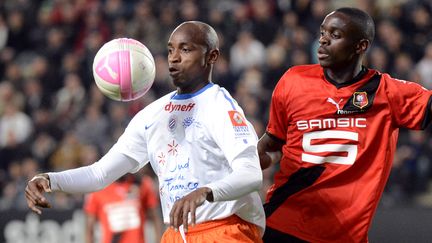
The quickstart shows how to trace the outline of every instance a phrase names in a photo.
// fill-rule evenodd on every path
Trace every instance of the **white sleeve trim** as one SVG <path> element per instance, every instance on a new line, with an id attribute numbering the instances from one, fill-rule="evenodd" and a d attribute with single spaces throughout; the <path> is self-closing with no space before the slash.
<path id="1" fill-rule="evenodd" d="M 204 186 L 209 187 L 212 191 L 214 201 L 223 201 L 234 200 L 247 194 L 260 189 L 262 185 L 263 176 L 260 168 L 259 163 L 258 155 L 252 156 L 248 153 L 248 157 L 235 158 L 232 164 L 233 171 L 227 176 L 222 179 L 211 183 Z"/>
<path id="2" fill-rule="evenodd" d="M 69 193 L 86 193 L 101 190 L 125 174 L 137 168 L 139 164 L 135 160 L 125 155 L 114 150 L 111 150 L 97 162 L 91 165 L 55 173 L 48 173 L 50 180 L 52 191 L 63 191 Z"/>

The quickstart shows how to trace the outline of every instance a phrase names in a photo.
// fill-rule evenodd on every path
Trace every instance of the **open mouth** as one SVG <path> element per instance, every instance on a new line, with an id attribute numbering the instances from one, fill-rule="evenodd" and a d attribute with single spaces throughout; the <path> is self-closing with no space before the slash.
<path id="1" fill-rule="evenodd" d="M 178 69 L 173 67 L 169 67 L 169 72 L 171 76 L 174 76 L 179 74 L 180 73 L 180 69 L 179 71 Z"/>

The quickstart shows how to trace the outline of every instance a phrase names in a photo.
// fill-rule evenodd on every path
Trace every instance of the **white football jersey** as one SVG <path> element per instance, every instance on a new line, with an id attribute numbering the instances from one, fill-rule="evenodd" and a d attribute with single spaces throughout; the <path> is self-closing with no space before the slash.
<path id="1" fill-rule="evenodd" d="M 251 124 L 245 118 L 242 110 L 237 103 L 225 89 L 211 83 L 199 91 L 193 94 L 178 94 L 174 92 L 168 94 L 147 106 L 134 117 L 123 134 L 113 148 L 139 162 L 139 167 L 135 168 L 135 172 L 149 162 L 159 179 L 159 190 L 163 212 L 164 222 L 169 224 L 169 214 L 174 202 L 196 189 L 222 179 L 232 172 L 232 162 L 239 155 L 257 158 L 257 136 Z M 196 210 L 196 223 L 212 220 L 221 219 L 235 214 L 245 220 L 257 225 L 264 231 L 265 217 L 261 200 L 256 190 L 236 200 L 228 201 L 206 202 Z"/>

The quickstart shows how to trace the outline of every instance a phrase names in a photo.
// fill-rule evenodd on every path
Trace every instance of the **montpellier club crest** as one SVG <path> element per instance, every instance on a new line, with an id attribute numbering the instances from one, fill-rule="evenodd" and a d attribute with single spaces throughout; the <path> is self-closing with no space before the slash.
<path id="1" fill-rule="evenodd" d="M 230 118 L 231 121 L 233 126 L 247 126 L 247 125 L 244 119 L 240 113 L 236 111 L 228 111 Z"/>
<path id="2" fill-rule="evenodd" d="M 228 111 L 229 116 L 234 129 L 234 133 L 236 138 L 238 138 L 248 136 L 250 135 L 250 132 L 247 124 L 245 119 L 242 114 L 241 115 L 238 111 L 232 110 L 230 111 Z M 247 139 L 245 139 L 244 142 L 247 143 Z"/>
<path id="3" fill-rule="evenodd" d="M 363 91 L 364 92 L 354 92 L 353 97 L 353 105 L 361 109 L 362 109 L 368 105 L 368 100 L 367 93 Z"/>
<path id="4" fill-rule="evenodd" d="M 173 115 L 172 114 L 169 118 L 168 125 L 168 130 L 171 132 L 175 132 L 175 130 L 177 126 L 177 116 Z"/>

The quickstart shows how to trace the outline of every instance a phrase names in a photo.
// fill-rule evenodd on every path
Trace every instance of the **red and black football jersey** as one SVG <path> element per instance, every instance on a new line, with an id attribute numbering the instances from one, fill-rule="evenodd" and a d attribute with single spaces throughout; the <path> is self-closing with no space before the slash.
<path id="1" fill-rule="evenodd" d="M 267 129 L 268 134 L 284 142 L 282 158 L 280 162 L 280 170 L 275 174 L 274 184 L 268 191 L 265 207 L 268 226 L 310 242 L 367 242 L 367 232 L 389 174 L 391 168 L 397 141 L 399 128 L 422 129 L 427 123 L 429 115 L 429 101 L 432 93 L 415 83 L 396 79 L 374 70 L 363 68 L 362 72 L 351 82 L 341 85 L 336 84 L 327 78 L 322 67 L 317 64 L 292 67 L 282 77 L 273 92 L 269 123 Z"/>

